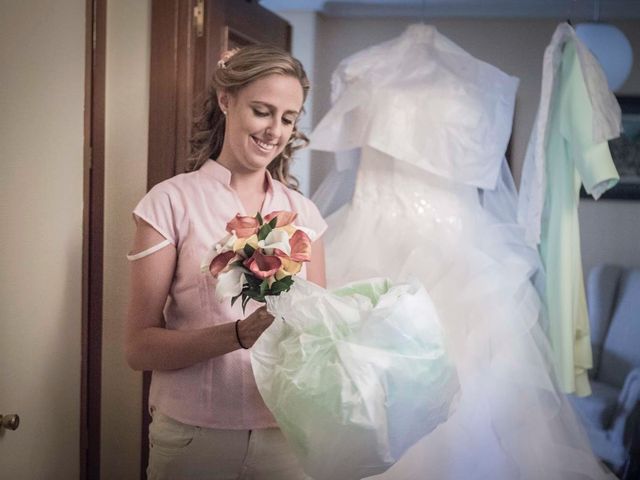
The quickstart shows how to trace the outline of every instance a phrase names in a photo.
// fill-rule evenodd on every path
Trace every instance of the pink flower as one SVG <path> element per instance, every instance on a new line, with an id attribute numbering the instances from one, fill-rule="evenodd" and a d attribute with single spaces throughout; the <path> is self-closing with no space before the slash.
<path id="1" fill-rule="evenodd" d="M 299 261 L 307 262 L 311 260 L 311 241 L 309 237 L 306 233 L 301 230 L 297 230 L 290 239 L 289 244 L 290 242 L 291 251 L 290 258 L 295 261 Z"/>
<path id="2" fill-rule="evenodd" d="M 235 49 L 228 50 L 224 52 L 223 53 L 217 63 L 218 68 L 226 69 L 227 65 L 226 65 L 229 60 L 239 51 L 239 48 L 233 48 Z"/>
<path id="3" fill-rule="evenodd" d="M 253 217 L 245 216 L 241 216 L 240 214 L 236 214 L 235 218 L 228 222 L 226 229 L 227 232 L 231 233 L 235 231 L 236 236 L 240 238 L 246 238 L 251 236 L 257 233 L 259 228 L 259 223 L 257 219 Z"/>
<path id="4" fill-rule="evenodd" d="M 272 276 L 280 269 L 282 262 L 277 256 L 263 254 L 257 249 L 252 256 L 244 261 L 244 266 L 250 270 L 256 278 L 265 279 Z"/>
<path id="5" fill-rule="evenodd" d="M 270 213 L 264 217 L 264 222 L 269 223 L 273 218 L 277 217 L 277 222 L 276 227 L 283 227 L 291 224 L 297 217 L 297 213 L 293 212 L 280 210 L 281 211 L 275 211 Z"/>
<path id="6" fill-rule="evenodd" d="M 219 254 L 212 260 L 209 269 L 212 275 L 215 277 L 221 272 L 226 269 L 229 263 L 233 260 L 236 255 L 233 251 L 228 251 Z"/>

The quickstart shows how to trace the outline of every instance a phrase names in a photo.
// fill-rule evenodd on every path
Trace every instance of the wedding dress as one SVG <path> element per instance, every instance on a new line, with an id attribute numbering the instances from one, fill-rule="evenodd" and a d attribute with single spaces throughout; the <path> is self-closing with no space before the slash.
<path id="1" fill-rule="evenodd" d="M 445 343 L 457 370 L 461 392 L 455 412 L 447 421 L 417 443 L 386 473 L 371 478 L 389 480 L 449 479 L 534 480 L 615 478 L 595 458 L 581 427 L 564 395 L 559 391 L 551 368 L 548 342 L 540 322 L 541 302 L 530 280 L 539 267 L 537 252 L 526 244 L 516 218 L 516 193 L 503 155 L 509 139 L 518 80 L 471 56 L 428 25 L 414 25 L 398 38 L 367 49 L 344 60 L 333 75 L 333 106 L 311 135 L 311 148 L 334 152 L 358 153 L 359 166 L 352 200 L 328 218 L 329 228 L 325 235 L 328 287 L 338 287 L 348 282 L 384 275 L 398 282 L 412 276 L 418 278 L 426 288 L 444 328 Z"/>

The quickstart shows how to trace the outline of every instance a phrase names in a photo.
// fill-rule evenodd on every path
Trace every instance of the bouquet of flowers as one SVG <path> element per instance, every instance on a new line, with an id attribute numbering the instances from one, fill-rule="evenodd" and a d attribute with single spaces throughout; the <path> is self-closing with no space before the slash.
<path id="1" fill-rule="evenodd" d="M 265 303 L 265 297 L 269 295 L 278 295 L 289 290 L 293 282 L 293 276 L 300 272 L 303 263 L 311 260 L 311 240 L 315 233 L 310 230 L 294 225 L 298 213 L 283 211 L 274 211 L 263 217 L 258 213 L 255 217 L 236 215 L 226 226 L 227 236 L 213 247 L 203 262 L 202 269 L 207 270 L 218 280 L 215 296 L 220 301 L 230 297 L 232 306 L 238 298 L 242 298 L 243 312 L 250 299 Z"/>

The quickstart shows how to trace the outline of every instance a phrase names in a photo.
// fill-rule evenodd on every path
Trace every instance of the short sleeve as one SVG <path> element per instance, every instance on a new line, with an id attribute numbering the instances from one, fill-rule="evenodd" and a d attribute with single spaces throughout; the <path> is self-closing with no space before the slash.
<path id="1" fill-rule="evenodd" d="M 178 246 L 179 238 L 177 224 L 178 196 L 170 184 L 165 181 L 153 187 L 140 201 L 132 212 L 137 224 L 136 217 L 141 219 L 148 223 L 164 237 L 171 242 L 174 246 Z"/>
<path id="2" fill-rule="evenodd" d="M 306 215 L 306 220 L 310 228 L 315 231 L 316 235 L 316 239 L 320 238 L 325 232 L 327 228 L 327 224 L 316 205 L 311 200 L 305 199 L 307 204 L 308 211 Z"/>
<path id="3" fill-rule="evenodd" d="M 597 198 L 618 182 L 619 176 L 614 164 L 607 142 L 596 142 L 593 137 L 593 111 L 575 46 L 572 42 L 568 42 L 563 53 L 561 107 L 561 131 L 570 148 L 574 163 L 586 191 Z"/>
<path id="4" fill-rule="evenodd" d="M 316 237 L 312 240 L 316 240 L 324 234 L 327 228 L 327 224 L 316 205 L 309 199 L 298 193 L 299 192 L 290 191 L 290 199 L 294 211 L 298 213 L 298 218 L 295 223 L 299 226 L 313 230 Z"/>

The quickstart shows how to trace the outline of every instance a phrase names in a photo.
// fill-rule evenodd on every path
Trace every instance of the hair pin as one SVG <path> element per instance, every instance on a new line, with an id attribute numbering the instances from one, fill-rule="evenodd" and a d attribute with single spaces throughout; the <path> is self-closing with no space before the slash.
<path id="1" fill-rule="evenodd" d="M 240 50 L 237 48 L 233 48 L 235 49 L 227 50 L 221 55 L 220 59 L 217 63 L 217 67 L 222 69 L 226 69 L 227 67 L 227 62 Z"/>

